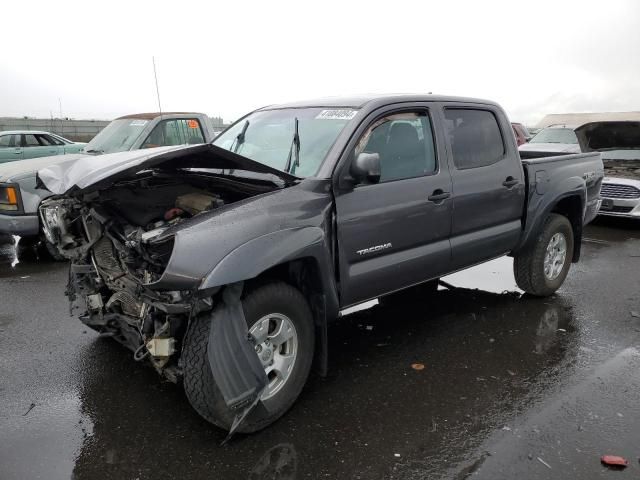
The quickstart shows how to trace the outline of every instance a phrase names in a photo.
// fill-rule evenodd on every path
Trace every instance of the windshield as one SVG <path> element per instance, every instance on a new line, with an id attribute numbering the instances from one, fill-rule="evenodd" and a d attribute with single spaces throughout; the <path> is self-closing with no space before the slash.
<path id="1" fill-rule="evenodd" d="M 544 128 L 537 133 L 530 141 L 529 143 L 547 143 L 570 144 L 578 144 L 578 140 L 573 130 L 569 128 Z"/>
<path id="2" fill-rule="evenodd" d="M 85 146 L 84 151 L 90 153 L 113 153 L 117 152 L 128 151 L 144 129 L 148 123 L 148 120 L 126 118 L 112 121 L 102 130 Z"/>
<path id="3" fill-rule="evenodd" d="M 251 114 L 235 124 L 213 141 L 214 145 L 237 153 L 258 162 L 284 172 L 288 163 L 290 167 L 289 172 L 299 177 L 311 176 L 315 174 L 341 131 L 355 117 L 357 110 L 349 109 L 304 108 L 259 111 Z M 296 124 L 298 136 L 295 140 Z"/>

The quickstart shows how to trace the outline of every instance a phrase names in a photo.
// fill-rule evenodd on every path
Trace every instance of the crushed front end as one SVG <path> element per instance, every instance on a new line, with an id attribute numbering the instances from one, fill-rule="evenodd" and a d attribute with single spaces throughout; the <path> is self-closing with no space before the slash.
<path id="1" fill-rule="evenodd" d="M 191 315 L 212 309 L 212 298 L 196 298 L 195 291 L 157 291 L 149 286 L 161 277 L 171 256 L 174 240 L 173 235 L 162 235 L 170 228 L 192 216 L 222 204 L 218 196 L 205 193 L 188 193 L 177 197 L 174 204 L 183 206 L 167 208 L 160 219 L 155 218 L 143 225 L 130 222 L 123 215 L 115 213 L 110 201 L 95 194 L 93 199 L 68 197 L 49 199 L 41 204 L 40 215 L 45 236 L 70 263 L 66 294 L 69 298 L 71 313 L 78 316 L 82 322 L 103 335 L 112 337 L 133 351 L 135 360 L 148 359 L 163 376 L 175 382 L 181 374 L 179 354 Z"/>

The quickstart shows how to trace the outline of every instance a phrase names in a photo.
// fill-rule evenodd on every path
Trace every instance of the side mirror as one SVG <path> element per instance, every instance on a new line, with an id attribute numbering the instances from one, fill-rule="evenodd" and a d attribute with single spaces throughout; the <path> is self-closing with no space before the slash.
<path id="1" fill-rule="evenodd" d="M 378 183 L 381 175 L 381 165 L 379 153 L 367 153 L 361 152 L 353 161 L 350 168 L 350 173 L 355 183 Z"/>

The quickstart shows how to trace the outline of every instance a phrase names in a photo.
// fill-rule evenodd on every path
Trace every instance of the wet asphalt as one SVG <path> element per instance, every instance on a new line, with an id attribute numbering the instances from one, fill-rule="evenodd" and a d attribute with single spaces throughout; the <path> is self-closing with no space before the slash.
<path id="1" fill-rule="evenodd" d="M 116 478 L 279 479 L 311 478 L 364 479 L 639 478 L 640 472 L 640 224 L 608 220 L 587 227 L 582 261 L 573 267 L 563 288 L 548 300 L 523 297 L 515 286 L 508 257 L 445 278 L 455 289 L 441 289 L 433 300 L 392 308 L 379 305 L 347 315 L 330 327 L 330 374 L 324 379 L 313 374 L 295 407 L 272 427 L 251 436 L 237 436 L 227 447 L 219 446 L 226 434 L 205 422 L 191 409 L 180 387 L 162 382 L 151 368 L 135 362 L 129 352 L 109 339 L 101 339 L 69 315 L 64 295 L 66 267 L 8 245 L 0 246 L 0 479 Z M 625 471 L 613 471 L 599 463 L 602 454 L 622 455 L 630 462 Z M 421 371 L 411 368 L 416 362 L 425 365 Z"/>

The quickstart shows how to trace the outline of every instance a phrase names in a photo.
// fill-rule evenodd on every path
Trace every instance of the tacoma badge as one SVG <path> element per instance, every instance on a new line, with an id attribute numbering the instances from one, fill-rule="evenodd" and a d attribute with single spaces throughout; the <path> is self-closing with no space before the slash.
<path id="1" fill-rule="evenodd" d="M 362 256 L 368 254 L 381 251 L 392 247 L 392 243 L 385 243 L 387 244 L 383 244 L 363 249 L 357 251 L 358 254 Z"/>

